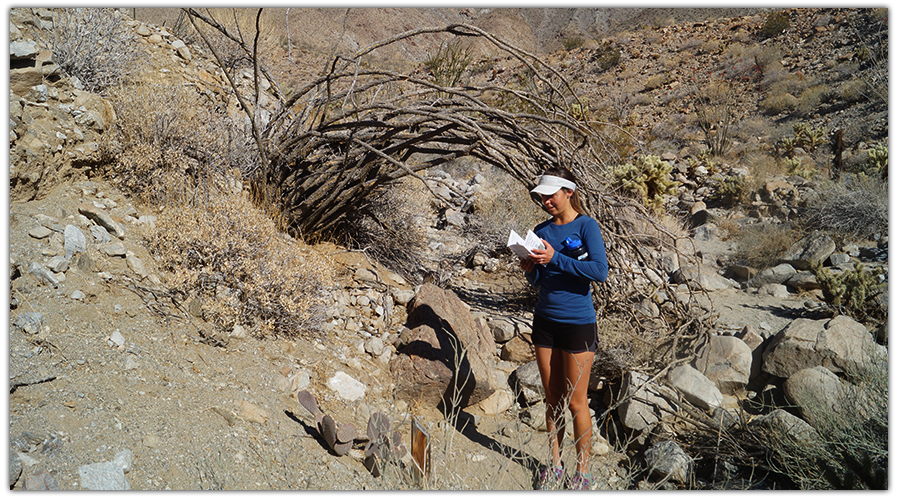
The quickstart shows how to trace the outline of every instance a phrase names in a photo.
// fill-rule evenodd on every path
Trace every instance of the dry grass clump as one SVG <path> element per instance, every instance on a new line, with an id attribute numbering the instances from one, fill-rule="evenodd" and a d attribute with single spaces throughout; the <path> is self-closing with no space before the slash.
<path id="1" fill-rule="evenodd" d="M 764 223 L 745 226 L 741 232 L 736 235 L 737 249 L 733 257 L 739 262 L 759 269 L 770 267 L 777 264 L 781 258 L 799 238 L 798 232 L 787 224 L 772 224 Z"/>
<path id="2" fill-rule="evenodd" d="M 228 175 L 246 178 L 256 167 L 256 151 L 251 139 L 238 128 L 229 117 L 216 111 L 216 102 L 190 87 L 174 84 L 153 83 L 140 85 L 122 86 L 111 90 L 110 98 L 117 115 L 117 128 L 114 135 L 108 139 L 107 148 L 116 150 L 119 162 L 114 166 L 116 179 L 124 187 L 148 203 L 164 203 L 175 198 L 169 178 L 183 177 L 184 194 L 193 191 L 223 187 L 223 181 Z"/>
<path id="3" fill-rule="evenodd" d="M 172 204 L 159 214 L 156 234 L 150 237 L 148 246 L 165 269 L 172 273 L 172 287 L 184 294 L 198 296 L 203 304 L 204 316 L 225 330 L 237 324 L 250 327 L 256 336 L 289 338 L 317 330 L 322 319 L 323 301 L 322 288 L 334 279 L 334 267 L 327 257 L 305 248 L 276 229 L 275 223 L 244 196 L 221 194 L 211 197 L 204 205 Z"/>
<path id="4" fill-rule="evenodd" d="M 849 176 L 841 181 L 822 184 L 817 191 L 817 195 L 803 211 L 804 219 L 809 226 L 851 237 L 867 237 L 874 234 L 887 234 L 890 201 L 888 183 L 880 179 L 864 176 Z"/>

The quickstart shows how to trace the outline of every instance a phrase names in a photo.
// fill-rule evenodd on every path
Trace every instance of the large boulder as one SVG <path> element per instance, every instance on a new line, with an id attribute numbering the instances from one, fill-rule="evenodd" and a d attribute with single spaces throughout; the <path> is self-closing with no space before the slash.
<path id="1" fill-rule="evenodd" d="M 390 369 L 396 380 L 398 396 L 409 401 L 420 401 L 430 404 L 441 405 L 444 409 L 467 406 L 479 403 L 490 396 L 495 390 L 495 384 L 491 375 L 495 346 L 491 333 L 484 322 L 473 317 L 468 307 L 451 291 L 443 290 L 432 284 L 423 284 L 410 304 L 407 325 L 410 330 L 408 340 L 399 350 L 390 363 Z"/>
<path id="2" fill-rule="evenodd" d="M 668 374 L 668 378 L 671 385 L 683 395 L 687 401 L 705 410 L 711 410 L 720 406 L 724 399 L 722 394 L 713 382 L 702 373 L 693 367 L 686 365 L 681 365 L 672 369 Z"/>
<path id="3" fill-rule="evenodd" d="M 820 264 L 835 251 L 836 245 L 833 239 L 829 236 L 819 231 L 814 231 L 795 243 L 782 258 L 783 261 L 790 264 L 795 268 L 801 270 L 808 270 L 813 264 Z"/>
<path id="4" fill-rule="evenodd" d="M 812 442 L 818 439 L 818 435 L 814 428 L 807 422 L 783 409 L 775 409 L 775 410 L 752 420 L 748 424 L 748 428 L 755 433 L 767 436 L 768 440 L 773 441 L 782 442 L 788 439 L 794 442 Z"/>
<path id="5" fill-rule="evenodd" d="M 694 367 L 714 383 L 717 388 L 724 393 L 734 393 L 743 390 L 749 382 L 752 366 L 752 349 L 741 339 L 728 336 L 712 336 L 708 345 L 694 363 Z"/>
<path id="6" fill-rule="evenodd" d="M 651 429 L 666 416 L 675 414 L 676 408 L 672 401 L 677 401 L 677 395 L 670 390 L 651 381 L 649 376 L 635 371 L 628 371 L 623 378 L 618 398 L 619 404 L 617 411 L 620 420 L 626 428 L 640 432 Z"/>
<path id="7" fill-rule="evenodd" d="M 846 316 L 839 316 L 833 319 L 813 320 L 802 318 L 794 320 L 771 340 L 763 355 L 762 371 L 778 377 L 787 378 L 801 369 L 822 366 L 836 373 L 857 374 L 877 360 L 886 355 L 886 348 L 875 343 L 872 336 L 863 325 Z"/>
<path id="8" fill-rule="evenodd" d="M 845 389 L 844 385 L 838 376 L 824 367 L 818 366 L 811 368 L 807 368 L 794 373 L 783 384 L 784 393 L 789 402 L 796 406 L 804 420 L 815 427 L 819 427 L 835 414 L 840 412 L 843 399 L 850 396 L 849 389 Z"/>

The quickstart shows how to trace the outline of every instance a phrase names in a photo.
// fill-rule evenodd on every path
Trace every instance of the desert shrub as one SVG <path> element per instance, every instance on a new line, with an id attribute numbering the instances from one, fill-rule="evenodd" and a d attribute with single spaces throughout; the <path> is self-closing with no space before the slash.
<path id="1" fill-rule="evenodd" d="M 614 167 L 612 171 L 614 188 L 620 188 L 634 196 L 648 207 L 658 211 L 663 209 L 666 195 L 674 195 L 679 184 L 670 177 L 672 166 L 655 155 L 639 156 L 635 162 Z"/>
<path id="2" fill-rule="evenodd" d="M 848 315 L 859 321 L 865 321 L 870 318 L 882 319 L 879 306 L 874 303 L 874 298 L 885 285 L 878 283 L 874 275 L 866 270 L 861 262 L 858 261 L 852 270 L 846 270 L 839 274 L 835 273 L 820 264 L 816 264 L 812 268 L 820 285 L 825 302 L 839 313 Z"/>
<path id="3" fill-rule="evenodd" d="M 122 16 L 116 9 L 84 8 L 65 8 L 56 10 L 52 27 L 47 33 L 40 35 L 42 41 L 52 52 L 54 62 L 69 75 L 77 77 L 87 91 L 98 92 L 126 81 L 131 74 L 138 71 L 143 63 L 143 53 L 136 41 L 134 30 L 126 24 Z"/>
<path id="4" fill-rule="evenodd" d="M 697 122 L 704 135 L 704 140 L 712 156 L 723 156 L 731 146 L 734 125 L 741 119 L 736 84 L 730 80 L 708 80 L 703 87 L 699 88 L 693 103 L 693 107 L 697 117 Z"/>
<path id="5" fill-rule="evenodd" d="M 604 71 L 615 66 L 619 63 L 621 56 L 621 51 L 617 46 L 608 41 L 604 41 L 598 48 L 594 50 L 589 61 L 597 64 L 597 71 Z"/>
<path id="6" fill-rule="evenodd" d="M 776 432 L 768 441 L 775 470 L 789 478 L 803 490 L 843 489 L 888 489 L 888 434 L 889 375 L 888 360 L 882 359 L 862 368 L 860 372 L 850 374 L 855 383 L 846 385 L 833 406 L 816 395 L 808 394 L 797 395 L 798 403 L 811 417 L 816 433 L 804 440 L 786 432 Z"/>
<path id="7" fill-rule="evenodd" d="M 566 51 L 570 51 L 580 47 L 584 44 L 584 38 L 580 36 L 572 36 L 566 38 L 563 42 L 563 46 Z"/>
<path id="8" fill-rule="evenodd" d="M 826 98 L 829 91 L 827 85 L 815 85 L 804 90 L 799 97 L 796 111 L 804 116 L 815 111 Z"/>
<path id="9" fill-rule="evenodd" d="M 644 91 L 657 89 L 668 82 L 668 75 L 661 73 L 652 76 L 647 79 L 644 85 Z"/>
<path id="10" fill-rule="evenodd" d="M 785 10 L 770 12 L 766 17 L 766 21 L 760 29 L 759 32 L 760 37 L 764 39 L 770 38 L 780 34 L 790 27 L 791 18 L 789 12 Z"/>
<path id="11" fill-rule="evenodd" d="M 336 235 L 341 242 L 351 248 L 363 250 L 376 260 L 412 283 L 420 283 L 421 277 L 422 259 L 427 243 L 424 225 L 420 220 L 423 214 L 423 207 L 428 207 L 430 194 L 421 185 L 421 181 L 413 178 L 406 178 L 395 184 L 389 185 L 370 198 L 370 202 L 348 215 L 346 223 L 341 225 L 341 231 Z"/>
<path id="12" fill-rule="evenodd" d="M 750 178 L 743 176 L 730 176 L 723 179 L 715 181 L 713 194 L 709 197 L 712 203 L 720 206 L 731 207 L 748 200 L 749 194 L 752 190 L 752 186 Z"/>
<path id="13" fill-rule="evenodd" d="M 769 116 L 792 112 L 798 105 L 798 99 L 790 94 L 784 93 L 774 94 L 770 93 L 759 105 L 760 111 Z"/>
<path id="14" fill-rule="evenodd" d="M 226 176 L 245 178 L 251 176 L 257 166 L 254 142 L 226 116 L 215 109 L 215 105 L 190 87 L 155 83 L 145 85 L 123 86 L 111 90 L 110 98 L 117 115 L 116 129 L 109 139 L 119 151 L 119 161 L 114 167 L 116 180 L 120 185 L 146 202 L 160 203 L 190 195 L 198 189 L 212 189 L 220 185 Z M 180 177 L 182 182 L 173 184 L 174 177 Z M 171 190 L 175 185 L 183 186 L 176 191 Z"/>
<path id="15" fill-rule="evenodd" d="M 472 60 L 471 50 L 467 47 L 463 48 L 459 40 L 451 43 L 442 43 L 436 52 L 428 57 L 424 63 L 425 68 L 432 72 L 436 84 L 445 87 L 454 87 L 464 83 L 463 78 Z"/>
<path id="16" fill-rule="evenodd" d="M 849 103 L 855 103 L 865 100 L 867 96 L 867 83 L 863 80 L 859 78 L 854 78 L 841 84 L 838 92 L 842 100 L 846 101 Z"/>
<path id="17" fill-rule="evenodd" d="M 784 173 L 782 162 L 778 159 L 769 154 L 761 152 L 754 152 L 748 154 L 743 157 L 743 161 L 750 170 L 751 177 L 755 185 L 758 185 L 767 178 Z"/>
<path id="18" fill-rule="evenodd" d="M 886 233 L 888 226 L 888 218 L 890 201 L 887 182 L 877 177 L 859 176 L 848 176 L 839 181 L 821 184 L 816 192 L 817 196 L 809 201 L 802 213 L 806 224 L 811 227 L 834 232 L 852 237 L 867 236 L 877 233 Z"/>
<path id="19" fill-rule="evenodd" d="M 213 196 L 203 205 L 170 204 L 158 216 L 157 229 L 150 239 L 148 246 L 161 266 L 172 274 L 170 287 L 188 296 L 195 295 L 201 300 L 205 319 L 215 322 L 220 328 L 228 329 L 237 324 L 250 327 L 256 336 L 290 338 L 316 331 L 323 319 L 323 288 L 332 281 L 334 267 L 325 256 L 303 247 L 278 231 L 272 219 L 252 204 L 246 196 L 234 195 Z"/>
<path id="20" fill-rule="evenodd" d="M 764 223 L 745 226 L 742 232 L 735 237 L 736 249 L 733 258 L 738 262 L 759 269 L 771 267 L 777 264 L 783 256 L 798 239 L 798 231 L 787 224 L 777 224 Z"/>

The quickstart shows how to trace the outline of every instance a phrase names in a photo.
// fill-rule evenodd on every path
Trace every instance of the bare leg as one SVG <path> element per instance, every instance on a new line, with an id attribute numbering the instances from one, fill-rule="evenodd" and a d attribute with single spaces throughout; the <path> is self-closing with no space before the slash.
<path id="1" fill-rule="evenodd" d="M 535 346 L 536 358 L 545 394 L 546 412 L 546 423 L 549 434 L 551 456 L 554 468 L 561 465 L 560 445 L 565 435 L 565 424 L 563 402 L 567 391 L 564 374 L 563 350 Z"/>
<path id="2" fill-rule="evenodd" d="M 577 458 L 577 472 L 584 473 L 589 473 L 589 463 L 593 425 L 589 410 L 587 392 L 590 376 L 590 369 L 595 353 L 588 351 L 580 353 L 574 353 L 562 352 L 562 358 L 564 367 L 566 386 L 571 389 L 568 395 L 568 407 L 572 415 L 575 438 L 575 446 Z"/>

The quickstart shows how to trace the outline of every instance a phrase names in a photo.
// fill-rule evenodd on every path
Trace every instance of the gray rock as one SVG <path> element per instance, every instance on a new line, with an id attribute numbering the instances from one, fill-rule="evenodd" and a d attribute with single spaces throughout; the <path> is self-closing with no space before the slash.
<path id="1" fill-rule="evenodd" d="M 645 451 L 644 458 L 649 470 L 651 479 L 656 481 L 665 480 L 671 480 L 685 485 L 690 480 L 692 472 L 692 460 L 688 454 L 679 446 L 674 441 L 668 440 L 655 444 Z"/>
<path id="2" fill-rule="evenodd" d="M 816 263 L 821 263 L 835 251 L 836 247 L 834 240 L 829 236 L 819 231 L 814 231 L 793 245 L 783 257 L 783 261 L 800 270 L 809 270 L 810 266 Z"/>
<path id="3" fill-rule="evenodd" d="M 778 377 L 787 378 L 801 369 L 822 366 L 834 372 L 860 373 L 863 368 L 887 355 L 886 348 L 875 343 L 872 336 L 864 326 L 847 316 L 839 316 L 833 319 L 815 320 L 801 318 L 794 320 L 786 327 L 771 339 L 770 344 L 764 352 L 762 368 L 765 372 Z"/>
<path id="4" fill-rule="evenodd" d="M 61 256 L 54 256 L 48 261 L 47 266 L 48 269 L 55 273 L 63 273 L 67 271 L 69 266 L 69 261 L 65 258 Z"/>
<path id="5" fill-rule="evenodd" d="M 24 490 L 39 491 L 48 490 L 52 491 L 59 490 L 58 482 L 49 472 L 43 470 L 43 472 L 26 476 Z"/>
<path id="6" fill-rule="evenodd" d="M 838 266 L 849 263 L 851 260 L 851 256 L 847 253 L 833 253 L 829 258 L 828 262 L 825 263 L 834 266 Z"/>
<path id="7" fill-rule="evenodd" d="M 131 252 L 126 252 L 126 263 L 129 268 L 137 275 L 142 278 L 146 278 L 148 275 L 142 260 L 136 256 Z"/>
<path id="8" fill-rule="evenodd" d="M 113 239 L 107 230 L 101 226 L 94 225 L 89 228 L 91 233 L 97 243 L 104 244 L 109 242 Z"/>
<path id="9" fill-rule="evenodd" d="M 124 337 L 117 328 L 110 336 L 109 341 L 111 346 L 116 347 L 120 347 L 124 345 L 125 341 Z"/>
<path id="10" fill-rule="evenodd" d="M 19 458 L 18 454 L 12 445 L 10 445 L 9 450 L 9 486 L 12 487 L 18 480 L 22 472 L 22 464 Z"/>
<path id="11" fill-rule="evenodd" d="M 845 388 L 840 378 L 827 368 L 820 366 L 800 370 L 791 375 L 783 384 L 784 393 L 789 402 L 797 406 L 803 419 L 815 427 L 825 424 L 835 413 L 841 413 L 841 401 L 850 395 L 849 390 Z"/>
<path id="12" fill-rule="evenodd" d="M 530 361 L 519 366 L 513 373 L 514 388 L 524 399 L 527 404 L 532 404 L 543 400 L 543 387 L 537 363 L 537 361 Z"/>
<path id="13" fill-rule="evenodd" d="M 494 341 L 501 344 L 510 341 L 516 334 L 516 329 L 514 324 L 508 320 L 503 318 L 496 318 L 488 321 L 488 326 L 490 329 L 494 339 Z"/>
<path id="14" fill-rule="evenodd" d="M 14 323 L 15 326 L 23 330 L 27 334 L 35 334 L 39 332 L 43 324 L 44 317 L 43 313 L 35 312 L 24 312 L 18 314 Z"/>
<path id="15" fill-rule="evenodd" d="M 111 257 L 126 257 L 127 251 L 125 247 L 122 243 L 118 242 L 112 242 L 100 247 L 104 254 Z"/>
<path id="16" fill-rule="evenodd" d="M 120 239 L 124 239 L 125 235 L 124 227 L 104 211 L 88 203 L 84 203 L 78 207 L 79 213 L 87 217 L 106 229 L 112 235 Z"/>
<path id="17" fill-rule="evenodd" d="M 629 371 L 624 376 L 618 398 L 619 404 L 617 411 L 621 422 L 629 429 L 641 431 L 651 428 L 666 415 L 671 415 L 677 409 L 670 401 L 677 400 L 677 395 L 663 387 L 653 383 L 649 383 L 650 376 L 634 371 Z"/>
<path id="18" fill-rule="evenodd" d="M 40 225 L 35 227 L 28 231 L 28 235 L 36 239 L 43 239 L 48 237 L 52 234 L 52 230 L 42 225 Z"/>
<path id="19" fill-rule="evenodd" d="M 378 357 L 382 355 L 384 351 L 384 343 L 382 339 L 378 337 L 371 337 L 365 341 L 364 347 L 365 351 L 375 357 Z"/>
<path id="20" fill-rule="evenodd" d="M 702 373 L 693 367 L 686 365 L 681 365 L 672 369 L 668 374 L 668 378 L 671 385 L 683 395 L 687 401 L 705 410 L 711 410 L 721 405 L 724 399 L 722 394 L 713 382 Z"/>
<path id="21" fill-rule="evenodd" d="M 796 269 L 792 266 L 790 264 L 784 263 L 771 268 L 764 269 L 760 272 L 748 282 L 748 285 L 752 287 L 759 287 L 768 283 L 772 283 L 783 284 L 796 273 Z"/>
<path id="22" fill-rule="evenodd" d="M 355 401 L 364 397 L 366 390 L 366 386 L 349 375 L 342 371 L 338 371 L 328 380 L 327 384 L 329 388 L 338 393 L 341 398 L 348 401 Z"/>
<path id="23" fill-rule="evenodd" d="M 20 40 L 10 43 L 10 59 L 33 59 L 38 55 L 39 49 L 36 43 L 30 41 Z"/>
<path id="24" fill-rule="evenodd" d="M 66 260 L 71 260 L 71 259 L 75 253 L 85 253 L 87 245 L 84 233 L 78 228 L 72 225 L 66 225 L 64 231 L 64 242 L 65 256 Z"/>
<path id="25" fill-rule="evenodd" d="M 807 271 L 799 271 L 786 282 L 785 284 L 799 290 L 808 290 L 821 289 L 821 286 L 818 281 L 815 274 L 811 271 Z"/>
<path id="26" fill-rule="evenodd" d="M 765 339 L 752 326 L 748 325 L 735 337 L 742 340 L 751 349 L 751 364 L 749 377 L 751 381 L 759 377 L 762 372 L 762 357 L 765 347 Z"/>
<path id="27" fill-rule="evenodd" d="M 133 455 L 130 449 L 125 449 L 117 453 L 112 462 L 121 467 L 123 472 L 127 473 L 131 470 L 132 464 L 132 459 Z"/>
<path id="28" fill-rule="evenodd" d="M 776 283 L 767 283 L 760 286 L 756 291 L 757 295 L 770 296 L 779 299 L 785 299 L 790 297 L 791 295 L 786 286 L 787 285 Z"/>
<path id="29" fill-rule="evenodd" d="M 694 366 L 710 380 L 714 383 L 719 390 L 727 394 L 739 392 L 745 388 L 750 378 L 752 363 L 752 349 L 740 338 L 720 335 L 711 337 L 708 345 L 698 359 L 694 361 Z"/>
<path id="30" fill-rule="evenodd" d="M 81 466 L 78 470 L 81 488 L 88 490 L 130 490 L 130 485 L 126 477 L 122 466 L 114 462 L 102 462 Z"/>

